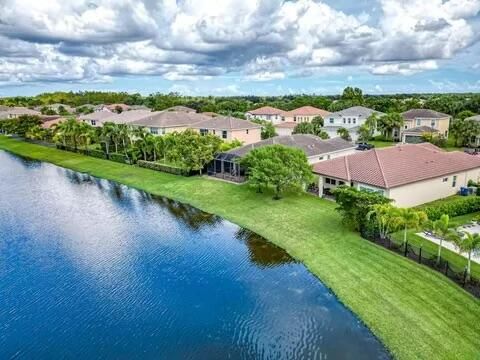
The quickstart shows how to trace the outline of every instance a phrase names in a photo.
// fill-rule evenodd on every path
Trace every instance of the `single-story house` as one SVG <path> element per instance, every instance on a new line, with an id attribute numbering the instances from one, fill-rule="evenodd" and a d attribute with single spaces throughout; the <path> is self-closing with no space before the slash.
<path id="1" fill-rule="evenodd" d="M 191 126 L 192 129 L 196 129 L 202 134 L 211 134 L 216 135 L 227 141 L 238 140 L 245 144 L 255 143 L 261 140 L 261 125 L 245 120 L 232 117 L 221 116 L 217 116 L 213 118 L 199 122 Z"/>
<path id="2" fill-rule="evenodd" d="M 427 109 L 411 109 L 401 114 L 404 120 L 404 126 L 401 132 L 402 143 L 417 143 L 420 141 L 423 134 L 420 130 L 424 128 L 428 134 L 429 130 L 426 128 L 432 128 L 436 130 L 438 134 L 446 138 L 448 137 L 448 132 L 451 119 L 450 115 Z M 411 129 L 417 129 L 417 131 L 412 133 Z"/>
<path id="3" fill-rule="evenodd" d="M 265 106 L 260 108 L 246 112 L 245 115 L 247 120 L 257 119 L 262 120 L 268 121 L 274 124 L 280 123 L 285 112 L 286 111 L 269 106 Z"/>
<path id="4" fill-rule="evenodd" d="M 477 182 L 480 178 L 480 157 L 475 156 L 460 152 L 446 152 L 428 142 L 420 144 L 403 144 L 392 147 L 371 150 L 337 158 L 315 164 L 313 170 L 319 177 L 320 197 L 328 193 L 340 185 L 347 185 L 362 190 L 378 192 L 393 200 L 396 206 L 405 207 L 415 206 L 450 196 L 455 194 L 471 180 Z"/>
<path id="5" fill-rule="evenodd" d="M 319 116 L 324 119 L 330 115 L 331 113 L 325 110 L 313 107 L 314 106 L 304 106 L 284 113 L 283 116 L 282 121 L 287 122 L 301 123 L 302 122 L 311 122 L 314 118 Z"/>
<path id="6" fill-rule="evenodd" d="M 324 129 L 331 138 L 338 137 L 337 131 L 341 128 L 346 128 L 349 132 L 353 142 L 358 140 L 358 130 L 372 114 L 377 114 L 379 117 L 385 115 L 385 114 L 372 109 L 361 106 L 355 106 L 340 111 L 329 114 L 324 120 Z"/>
<path id="7" fill-rule="evenodd" d="M 87 123 L 92 126 L 97 127 L 102 126 L 105 121 L 106 123 L 105 119 L 112 117 L 113 113 L 107 110 L 104 110 L 100 111 L 96 111 L 92 113 L 80 115 L 79 118 L 82 121 Z"/>
<path id="8" fill-rule="evenodd" d="M 6 120 L 7 119 L 14 119 L 19 117 L 23 115 L 40 116 L 42 116 L 41 112 L 27 108 L 28 107 L 6 107 L 1 111 L 0 112 L 0 119 Z"/>
<path id="9" fill-rule="evenodd" d="M 208 167 L 208 175 L 237 182 L 243 182 L 245 179 L 245 169 L 240 166 L 239 159 L 245 156 L 254 149 L 277 144 L 300 149 L 304 152 L 307 157 L 309 163 L 313 164 L 330 159 L 355 153 L 356 151 L 354 145 L 340 138 L 330 139 L 324 140 L 316 136 L 307 134 L 297 134 L 289 136 L 278 136 L 240 147 L 217 155 L 214 161 L 211 162 Z"/>

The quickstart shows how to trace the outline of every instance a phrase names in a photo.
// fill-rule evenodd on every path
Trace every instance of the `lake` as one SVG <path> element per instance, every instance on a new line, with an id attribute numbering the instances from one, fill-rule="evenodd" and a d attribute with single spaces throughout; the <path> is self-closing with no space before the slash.
<path id="1" fill-rule="evenodd" d="M 256 235 L 220 218 L 165 198 L 155 196 L 111 182 L 44 163 L 28 160 L 0 151 L 0 358 L 39 359 L 67 358 L 88 359 L 388 359 L 389 355 L 382 345 L 360 321 L 316 278 L 300 263 L 296 262 L 282 250 Z"/>

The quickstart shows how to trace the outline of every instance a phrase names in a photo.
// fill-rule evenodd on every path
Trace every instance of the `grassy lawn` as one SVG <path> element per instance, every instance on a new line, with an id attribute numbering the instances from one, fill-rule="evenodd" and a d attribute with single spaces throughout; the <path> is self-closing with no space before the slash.
<path id="1" fill-rule="evenodd" d="M 369 144 L 373 144 L 375 147 L 376 148 L 381 148 L 394 146 L 395 145 L 400 143 L 396 142 L 386 141 L 381 141 L 373 140 L 372 141 L 368 141 Z"/>
<path id="2" fill-rule="evenodd" d="M 478 359 L 480 344 L 480 302 L 442 275 L 362 239 L 355 233 L 344 228 L 332 202 L 309 195 L 292 195 L 275 202 L 270 194 L 259 194 L 245 185 L 240 186 L 199 177 L 186 178 L 84 156 L 8 139 L 0 136 L 0 148 L 34 159 L 46 161 L 78 171 L 113 180 L 140 189 L 187 203 L 252 230 L 284 249 L 295 258 L 301 261 L 333 291 L 343 303 L 356 313 L 383 342 L 397 359 Z"/>

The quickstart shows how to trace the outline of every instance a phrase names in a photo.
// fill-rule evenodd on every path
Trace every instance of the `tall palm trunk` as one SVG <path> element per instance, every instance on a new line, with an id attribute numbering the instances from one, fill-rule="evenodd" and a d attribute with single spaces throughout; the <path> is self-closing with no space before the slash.
<path id="1" fill-rule="evenodd" d="M 407 241 L 407 225 L 405 225 L 404 230 L 404 245 Z"/>
<path id="2" fill-rule="evenodd" d="M 443 239 L 443 235 L 442 237 L 441 235 L 438 249 L 437 262 L 438 263 L 440 263 L 441 258 L 441 254 Z"/>

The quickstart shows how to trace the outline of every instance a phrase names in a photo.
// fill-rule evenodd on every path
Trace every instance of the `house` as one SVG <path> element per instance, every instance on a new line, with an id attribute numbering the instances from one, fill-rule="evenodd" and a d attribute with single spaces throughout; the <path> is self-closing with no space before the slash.
<path id="1" fill-rule="evenodd" d="M 296 122 L 281 122 L 281 123 L 274 125 L 276 134 L 279 136 L 288 136 L 293 134 L 293 131 L 297 124 Z"/>
<path id="2" fill-rule="evenodd" d="M 422 136 L 426 133 L 434 132 L 446 138 L 448 137 L 448 132 L 451 119 L 450 115 L 427 109 L 411 109 L 401 114 L 404 120 L 404 126 L 401 132 L 401 138 L 403 143 L 418 143 L 423 141 Z M 421 130 L 425 130 L 425 132 Z"/>
<path id="3" fill-rule="evenodd" d="M 282 121 L 287 122 L 301 123 L 302 122 L 311 122 L 314 118 L 319 116 L 324 119 L 330 115 L 331 113 L 325 110 L 313 107 L 314 106 L 304 106 L 284 113 Z"/>
<path id="4" fill-rule="evenodd" d="M 349 132 L 353 142 L 358 140 L 358 130 L 372 114 L 376 114 L 380 116 L 386 115 L 385 114 L 372 109 L 361 106 L 355 106 L 340 111 L 329 114 L 328 116 L 324 118 L 324 129 L 330 137 L 338 137 L 337 131 L 341 128 L 346 128 Z"/>
<path id="5" fill-rule="evenodd" d="M 446 152 L 428 142 L 420 144 L 403 144 L 392 147 L 371 150 L 337 158 L 315 164 L 313 168 L 313 172 L 319 175 L 319 183 L 320 195 L 328 194 L 339 185 L 347 185 L 362 190 L 378 192 L 395 201 L 395 206 L 406 207 L 415 206 L 457 194 L 461 187 L 467 186 L 469 179 L 477 182 L 480 178 L 480 157 L 473 156 L 462 152 Z"/>
<path id="6" fill-rule="evenodd" d="M 130 110 L 130 106 L 125 104 L 119 103 L 117 104 L 110 104 L 106 105 L 102 104 L 101 105 L 97 105 L 94 110 L 95 112 L 100 111 L 108 111 L 113 113 L 117 113 L 119 108 L 121 111 L 122 112 Z"/>
<path id="7" fill-rule="evenodd" d="M 225 141 L 238 140 L 245 144 L 255 143 L 261 140 L 261 125 L 245 120 L 232 117 L 221 116 L 217 116 L 207 120 L 199 122 L 191 126 L 192 129 L 196 129 L 202 134 L 211 134 L 219 136 Z"/>
<path id="8" fill-rule="evenodd" d="M 247 120 L 251 120 L 255 119 L 268 121 L 272 123 L 272 124 L 276 124 L 282 122 L 283 114 L 284 116 L 285 111 L 269 106 L 265 106 L 260 108 L 246 112 L 245 115 Z"/>
<path id="9" fill-rule="evenodd" d="M 124 116 L 123 123 L 128 123 L 133 126 L 145 127 L 151 134 L 160 135 L 177 131 L 178 132 L 184 131 L 203 121 L 211 120 L 211 118 L 194 112 L 172 111 L 162 111 L 150 112 L 136 115 L 137 118 L 130 121 L 129 120 L 133 116 L 127 116 L 133 111 L 130 111 L 117 115 L 117 121 L 121 121 L 118 117 L 122 115 Z"/>
<path id="10" fill-rule="evenodd" d="M 471 139 L 471 142 L 470 140 L 471 145 L 476 147 L 480 146 L 480 134 Z M 480 115 L 474 115 L 476 116 L 469 117 L 464 120 L 466 121 L 473 121 L 480 122 Z"/>
<path id="11" fill-rule="evenodd" d="M 330 139 L 324 140 L 316 136 L 307 134 L 298 134 L 290 136 L 279 136 L 259 141 L 255 143 L 243 146 L 217 155 L 214 161 L 208 167 L 208 174 L 215 177 L 225 179 L 236 182 L 243 182 L 245 179 L 245 169 L 240 166 L 239 159 L 245 156 L 252 150 L 266 146 L 279 144 L 290 147 L 301 149 L 307 157 L 309 163 L 313 164 L 340 156 L 351 154 L 356 152 L 355 147 L 350 143 L 340 138 Z"/>
<path id="12" fill-rule="evenodd" d="M 17 118 L 24 115 L 37 116 L 41 116 L 42 114 L 38 111 L 34 110 L 24 107 L 7 107 L 0 111 L 0 120 L 13 119 Z"/>
<path id="13" fill-rule="evenodd" d="M 92 126 L 97 127 L 102 126 L 105 121 L 106 118 L 112 117 L 113 113 L 107 110 L 103 110 L 101 111 L 96 111 L 92 113 L 80 115 L 78 118 L 82 121 L 87 123 Z"/>
<path id="14" fill-rule="evenodd" d="M 67 120 L 66 118 L 58 116 L 50 116 L 52 117 L 44 118 L 42 119 L 42 123 L 40 126 L 44 129 L 50 129 L 55 126 L 61 123 L 62 122 Z"/>

